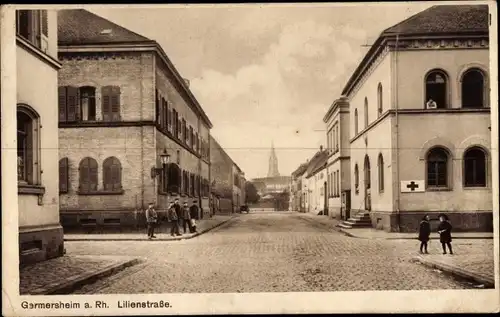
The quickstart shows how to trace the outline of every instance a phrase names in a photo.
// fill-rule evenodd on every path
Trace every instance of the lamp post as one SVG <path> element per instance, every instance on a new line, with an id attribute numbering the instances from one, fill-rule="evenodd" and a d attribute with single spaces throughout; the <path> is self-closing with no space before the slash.
<path id="1" fill-rule="evenodd" d="M 170 155 L 168 154 L 166 150 L 165 149 L 161 155 L 160 153 L 160 160 L 162 165 L 160 168 L 152 167 L 151 170 L 151 177 L 154 178 L 162 173 L 165 168 L 165 166 L 169 163 L 170 159 Z"/>

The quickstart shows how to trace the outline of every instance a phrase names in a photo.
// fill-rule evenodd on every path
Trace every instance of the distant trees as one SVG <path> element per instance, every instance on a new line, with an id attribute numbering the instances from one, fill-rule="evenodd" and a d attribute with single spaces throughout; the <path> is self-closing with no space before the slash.
<path id="1" fill-rule="evenodd" d="M 252 182 L 248 181 L 245 184 L 245 191 L 246 203 L 249 204 L 254 204 L 258 202 L 260 198 L 260 197 L 257 191 L 256 187 Z"/>

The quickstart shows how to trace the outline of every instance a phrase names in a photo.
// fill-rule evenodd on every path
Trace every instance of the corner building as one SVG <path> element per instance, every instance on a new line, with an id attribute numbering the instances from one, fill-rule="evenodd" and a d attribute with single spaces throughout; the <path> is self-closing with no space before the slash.
<path id="1" fill-rule="evenodd" d="M 353 212 L 369 213 L 373 227 L 390 231 L 415 231 L 421 218 L 427 213 L 435 220 L 439 213 L 447 213 L 456 231 L 492 231 L 491 139 L 489 53 L 489 18 L 487 5 L 441 5 L 431 7 L 384 31 L 370 49 L 347 83 L 342 93 L 349 101 L 351 208 Z"/>
<path id="2" fill-rule="evenodd" d="M 63 65 L 59 75 L 59 161 L 60 205 L 62 222 L 65 227 L 105 226 L 109 225 L 132 226 L 144 224 L 143 212 L 149 202 L 154 202 L 161 216 L 165 214 L 170 199 L 179 198 L 181 203 L 196 200 L 200 206 L 199 219 L 209 214 L 210 155 L 209 146 L 211 122 L 189 89 L 189 82 L 181 77 L 161 47 L 154 41 L 137 34 L 85 10 L 59 10 L 59 57 Z M 160 156 L 168 156 L 168 161 L 163 163 Z"/>

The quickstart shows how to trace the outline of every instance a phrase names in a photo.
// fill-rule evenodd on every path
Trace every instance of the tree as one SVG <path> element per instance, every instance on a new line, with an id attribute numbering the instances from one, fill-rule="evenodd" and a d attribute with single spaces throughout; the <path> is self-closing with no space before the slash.
<path id="1" fill-rule="evenodd" d="M 249 204 L 253 204 L 258 202 L 260 198 L 260 197 L 255 186 L 252 182 L 247 181 L 245 184 L 245 191 L 246 203 Z"/>

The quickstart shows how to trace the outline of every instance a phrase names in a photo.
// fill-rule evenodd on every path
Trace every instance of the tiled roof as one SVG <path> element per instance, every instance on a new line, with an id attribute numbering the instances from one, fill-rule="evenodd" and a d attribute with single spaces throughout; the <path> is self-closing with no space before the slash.
<path id="1" fill-rule="evenodd" d="M 307 163 L 303 163 L 292 173 L 292 177 L 297 177 L 303 175 L 307 170 L 308 165 Z"/>
<path id="2" fill-rule="evenodd" d="M 327 151 L 321 150 L 316 153 L 310 161 L 307 170 L 307 178 L 311 177 L 313 175 L 319 170 L 327 163 L 328 157 Z"/>
<path id="3" fill-rule="evenodd" d="M 60 45 L 81 44 L 97 44 L 120 43 L 137 43 L 152 42 L 152 40 L 131 31 L 108 20 L 83 9 L 64 9 L 58 11 L 58 42 Z"/>
<path id="4" fill-rule="evenodd" d="M 483 31 L 488 32 L 488 5 L 438 5 L 427 9 L 385 30 L 382 35 L 388 35 L 396 33 L 401 34 L 422 34 L 426 33 L 430 34 L 443 33 L 461 33 L 477 31 Z"/>

